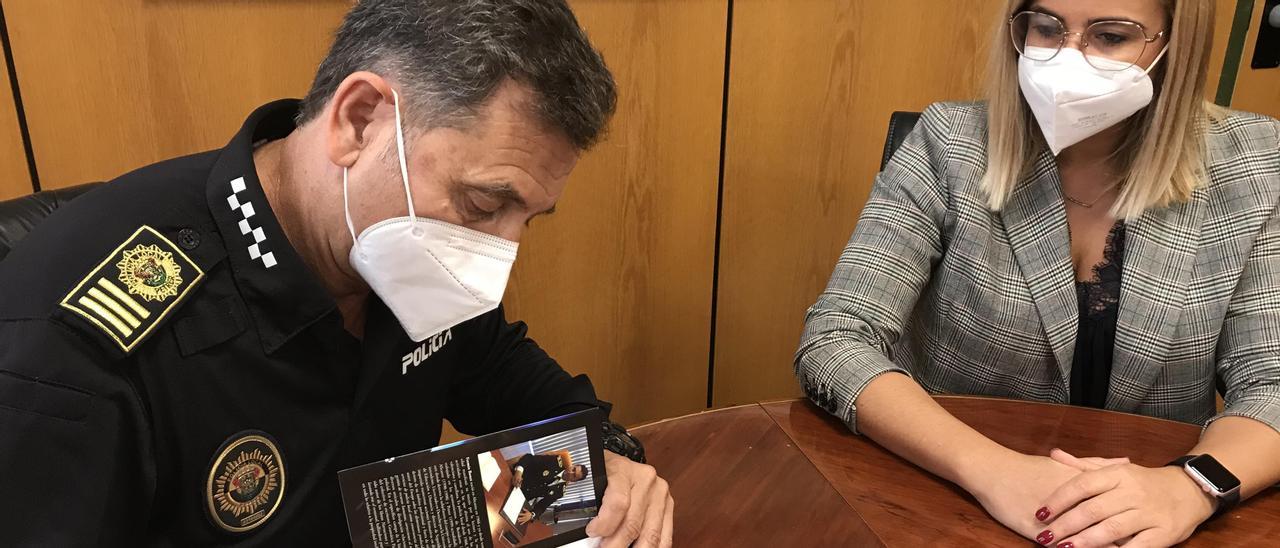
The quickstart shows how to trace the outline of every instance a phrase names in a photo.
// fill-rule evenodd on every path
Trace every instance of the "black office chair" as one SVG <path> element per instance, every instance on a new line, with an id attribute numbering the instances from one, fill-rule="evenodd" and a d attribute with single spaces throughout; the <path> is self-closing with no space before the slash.
<path id="1" fill-rule="evenodd" d="M 41 192 L 11 200 L 0 202 L 0 260 L 4 259 L 12 248 L 37 224 L 57 208 L 101 184 L 102 183 L 88 183 L 71 187 Z M 911 131 L 920 117 L 920 113 L 912 112 L 894 112 L 890 118 L 881 164 L 881 170 Z"/>
<path id="2" fill-rule="evenodd" d="M 76 186 L 40 192 L 11 200 L 0 202 L 0 260 L 4 259 L 13 247 L 35 226 L 53 211 L 72 199 L 79 196 L 101 184 L 102 183 L 88 183 Z"/>
<path id="3" fill-rule="evenodd" d="M 888 130 L 880 166 L 880 170 L 884 169 L 894 153 L 902 144 L 907 136 L 915 126 L 921 116 L 920 112 L 907 112 L 899 111 L 891 114 Z"/>

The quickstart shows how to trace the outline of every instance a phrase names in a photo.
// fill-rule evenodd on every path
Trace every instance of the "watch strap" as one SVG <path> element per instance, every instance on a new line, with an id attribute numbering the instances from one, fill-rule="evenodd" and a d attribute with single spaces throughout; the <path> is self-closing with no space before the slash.
<path id="1" fill-rule="evenodd" d="M 1239 504 L 1240 500 L 1240 489 L 1237 488 L 1219 498 L 1219 504 L 1213 515 L 1215 517 L 1228 511 Z"/>
<path id="2" fill-rule="evenodd" d="M 611 421 L 605 421 L 602 425 L 602 440 L 604 449 L 627 458 L 638 463 L 646 463 L 645 451 L 641 442 L 629 433 L 620 425 Z"/>

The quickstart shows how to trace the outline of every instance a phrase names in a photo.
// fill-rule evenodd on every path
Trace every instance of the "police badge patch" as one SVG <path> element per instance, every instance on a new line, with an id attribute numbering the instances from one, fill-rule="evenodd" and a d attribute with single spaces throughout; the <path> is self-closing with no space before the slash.
<path id="1" fill-rule="evenodd" d="M 205 504 L 211 521 L 225 531 L 239 533 L 250 531 L 266 523 L 281 504 L 286 486 L 285 466 L 277 445 L 265 432 L 245 431 L 232 436 L 218 449 L 210 466 L 205 492 Z"/>
<path id="2" fill-rule="evenodd" d="M 60 306 L 77 314 L 110 338 L 126 353 L 132 351 L 165 317 L 203 277 L 203 271 L 175 245 L 153 228 L 144 225 L 106 257 L 62 299 Z"/>
<path id="3" fill-rule="evenodd" d="M 155 245 L 139 245 L 123 252 L 123 259 L 116 265 L 119 271 L 118 280 L 125 285 L 129 293 L 143 297 L 146 301 L 161 301 L 177 295 L 177 289 L 182 285 L 181 268 L 174 259 L 172 253 L 163 251 Z"/>

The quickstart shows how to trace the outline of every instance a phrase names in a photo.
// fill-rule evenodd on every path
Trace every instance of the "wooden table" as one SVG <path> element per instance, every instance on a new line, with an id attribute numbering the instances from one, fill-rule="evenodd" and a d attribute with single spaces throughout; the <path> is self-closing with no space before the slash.
<path id="1" fill-rule="evenodd" d="M 645 442 L 650 461 L 669 482 L 676 502 L 676 546 L 906 546 L 935 545 L 1027 546 L 1033 544 L 1001 526 L 962 490 L 893 455 L 866 438 L 853 435 L 843 424 L 805 400 L 756 404 L 707 412 L 637 427 L 632 431 Z M 997 442 L 1020 452 L 1044 455 L 1055 446 L 1079 455 L 1128 456 L 1134 463 L 1153 467 L 1175 458 L 1196 442 L 1200 429 L 1194 425 L 1120 413 L 1059 405 L 987 398 L 946 396 L 935 398 L 949 412 Z M 1203 525 L 1186 546 L 1273 546 L 1280 541 L 1280 489 L 1267 490 L 1226 515 Z"/>

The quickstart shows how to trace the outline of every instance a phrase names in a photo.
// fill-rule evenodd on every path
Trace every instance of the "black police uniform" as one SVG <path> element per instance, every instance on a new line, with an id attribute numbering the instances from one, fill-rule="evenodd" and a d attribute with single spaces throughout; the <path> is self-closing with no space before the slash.
<path id="1" fill-rule="evenodd" d="M 341 469 L 437 445 L 444 417 L 465 433 L 486 433 L 593 406 L 602 406 L 586 376 L 569 376 L 528 337 L 523 323 L 508 324 L 500 308 L 418 344 L 409 339 L 385 305 L 370 296 L 363 342 L 347 333 L 335 304 L 286 239 L 257 180 L 252 155 L 255 145 L 290 134 L 298 101 L 278 101 L 257 109 L 226 148 L 155 164 L 126 175 L 70 203 L 38 226 L 0 265 L 0 545 L 240 545 L 311 546 L 349 543 L 335 472 Z"/>
<path id="2" fill-rule="evenodd" d="M 531 511 L 536 518 L 552 504 L 563 497 L 566 484 L 563 478 L 565 469 L 559 455 L 551 454 L 538 455 L 528 454 L 518 459 L 515 465 L 522 468 L 522 481 L 520 487 L 523 494 L 527 497 L 531 504 Z"/>

